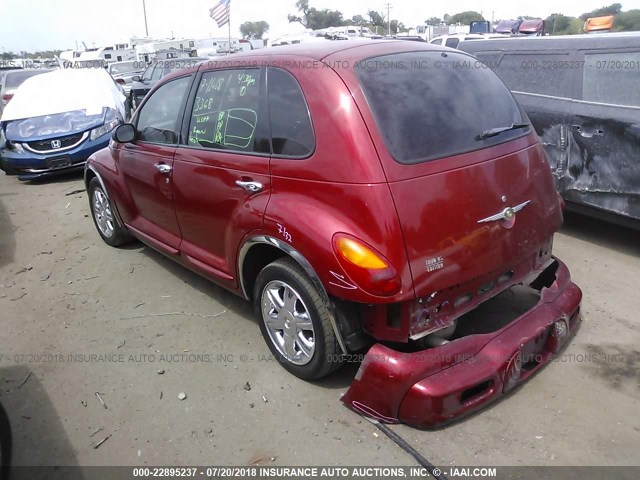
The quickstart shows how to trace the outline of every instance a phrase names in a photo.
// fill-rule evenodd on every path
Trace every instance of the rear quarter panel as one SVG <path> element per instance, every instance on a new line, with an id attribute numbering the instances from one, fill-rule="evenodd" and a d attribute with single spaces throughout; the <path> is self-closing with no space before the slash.
<path id="1" fill-rule="evenodd" d="M 312 155 L 305 159 L 271 158 L 272 191 L 265 218 L 265 233 L 288 242 L 310 262 L 330 295 L 358 302 L 383 303 L 409 298 L 413 291 L 399 223 L 385 176 L 367 128 L 349 90 L 334 70 L 321 62 L 286 56 L 274 56 L 269 59 L 269 65 L 281 67 L 293 74 L 301 86 L 309 108 L 316 139 L 316 148 Z M 332 248 L 332 237 L 337 232 L 349 233 L 369 244 L 388 259 L 399 274 L 402 282 L 402 291 L 393 297 L 375 297 L 353 287 L 353 283 L 339 265 Z"/>

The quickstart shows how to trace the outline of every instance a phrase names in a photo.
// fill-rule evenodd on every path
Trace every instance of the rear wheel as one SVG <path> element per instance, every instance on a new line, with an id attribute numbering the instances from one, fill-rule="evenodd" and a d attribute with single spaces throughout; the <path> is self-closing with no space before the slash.
<path id="1" fill-rule="evenodd" d="M 90 203 L 90 207 L 93 219 L 99 234 L 105 243 L 111 246 L 116 247 L 123 245 L 132 241 L 132 238 L 124 228 L 120 226 L 115 218 L 110 201 L 97 177 L 93 177 L 90 182 L 88 190 Z"/>
<path id="2" fill-rule="evenodd" d="M 262 334 L 272 353 L 283 367 L 300 378 L 308 380 L 318 379 L 329 374 L 341 365 L 341 353 L 331 324 L 329 307 L 322 299 L 316 288 L 298 264 L 290 258 L 282 258 L 268 265 L 261 271 L 257 279 L 254 297 L 254 303 Z"/>

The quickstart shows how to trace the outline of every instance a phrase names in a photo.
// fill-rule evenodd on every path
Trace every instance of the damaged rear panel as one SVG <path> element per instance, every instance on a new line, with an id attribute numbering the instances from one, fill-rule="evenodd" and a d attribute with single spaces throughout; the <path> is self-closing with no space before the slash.
<path id="1" fill-rule="evenodd" d="M 513 39 L 463 43 L 459 48 L 475 55 L 498 74 L 512 91 L 529 116 L 545 148 L 558 190 L 571 208 L 619 222 L 637 225 L 640 218 L 640 87 L 640 33 L 592 36 L 552 37 L 529 39 Z"/>

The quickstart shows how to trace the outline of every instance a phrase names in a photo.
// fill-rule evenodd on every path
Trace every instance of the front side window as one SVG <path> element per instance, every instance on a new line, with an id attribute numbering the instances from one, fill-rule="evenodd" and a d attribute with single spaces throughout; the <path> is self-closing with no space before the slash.
<path id="1" fill-rule="evenodd" d="M 136 140 L 164 144 L 176 144 L 179 137 L 179 118 L 181 118 L 183 102 L 191 81 L 191 77 L 184 77 L 169 82 L 159 87 L 141 108 L 136 125 Z"/>
<path id="2" fill-rule="evenodd" d="M 188 146 L 235 151 L 269 153 L 268 141 L 264 142 L 258 134 L 260 114 L 260 93 L 263 71 L 259 69 L 239 69 L 237 70 L 224 70 L 205 72 L 200 81 L 191 113 L 188 141 Z"/>
<path id="3" fill-rule="evenodd" d="M 482 135 L 491 130 L 529 122 L 507 88 L 488 67 L 478 66 L 474 58 L 460 53 L 420 51 L 388 55 L 365 60 L 357 64 L 356 72 L 386 146 L 393 158 L 400 163 L 413 164 L 481 149 L 508 141 L 530 132 L 530 127 L 507 130 L 495 135 Z"/>
<path id="4" fill-rule="evenodd" d="M 640 51 L 636 52 L 610 53 L 586 54 L 583 78 L 583 100 L 594 102 L 626 106 L 640 106 Z"/>
<path id="5" fill-rule="evenodd" d="M 145 71 L 143 74 L 142 79 L 142 81 L 149 81 L 151 80 L 154 68 L 154 66 L 149 66 Z"/>
<path id="6" fill-rule="evenodd" d="M 299 157 L 305 157 L 311 154 L 316 146 L 308 108 L 300 86 L 293 76 L 289 72 L 276 68 L 271 68 L 268 73 L 269 111 L 273 153 L 277 155 Z"/>

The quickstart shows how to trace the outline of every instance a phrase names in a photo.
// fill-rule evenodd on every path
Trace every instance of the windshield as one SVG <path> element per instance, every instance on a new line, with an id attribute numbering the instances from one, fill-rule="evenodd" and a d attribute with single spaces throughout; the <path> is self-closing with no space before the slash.
<path id="1" fill-rule="evenodd" d="M 6 76 L 5 88 L 10 89 L 16 88 L 21 85 L 24 81 L 33 76 L 49 72 L 50 70 L 41 69 L 43 70 L 31 70 L 15 71 L 9 72 Z"/>
<path id="2" fill-rule="evenodd" d="M 507 30 L 510 31 L 516 27 L 518 22 L 512 21 L 500 21 L 494 30 L 499 31 L 503 31 Z"/>
<path id="3" fill-rule="evenodd" d="M 13 141 L 32 141 L 54 136 L 58 136 L 69 135 L 82 132 L 102 125 L 105 121 L 105 115 L 108 117 L 114 117 L 117 115 L 116 111 L 105 107 L 101 114 L 91 115 L 86 115 L 85 110 L 79 110 L 12 121 L 7 124 L 6 131 L 6 138 Z"/>
<path id="4" fill-rule="evenodd" d="M 474 58 L 464 54 L 435 51 L 420 51 L 389 55 L 367 59 L 357 64 L 356 72 L 388 150 L 395 160 L 401 163 L 412 164 L 481 149 L 511 140 L 529 132 L 530 128 L 509 130 L 488 138 L 476 139 L 483 133 L 491 129 L 529 122 L 507 88 L 492 71 Z"/>
<path id="5" fill-rule="evenodd" d="M 115 64 L 110 65 L 110 73 L 113 75 L 127 73 L 139 70 L 137 67 L 138 66 L 138 62 L 131 62 Z"/>

